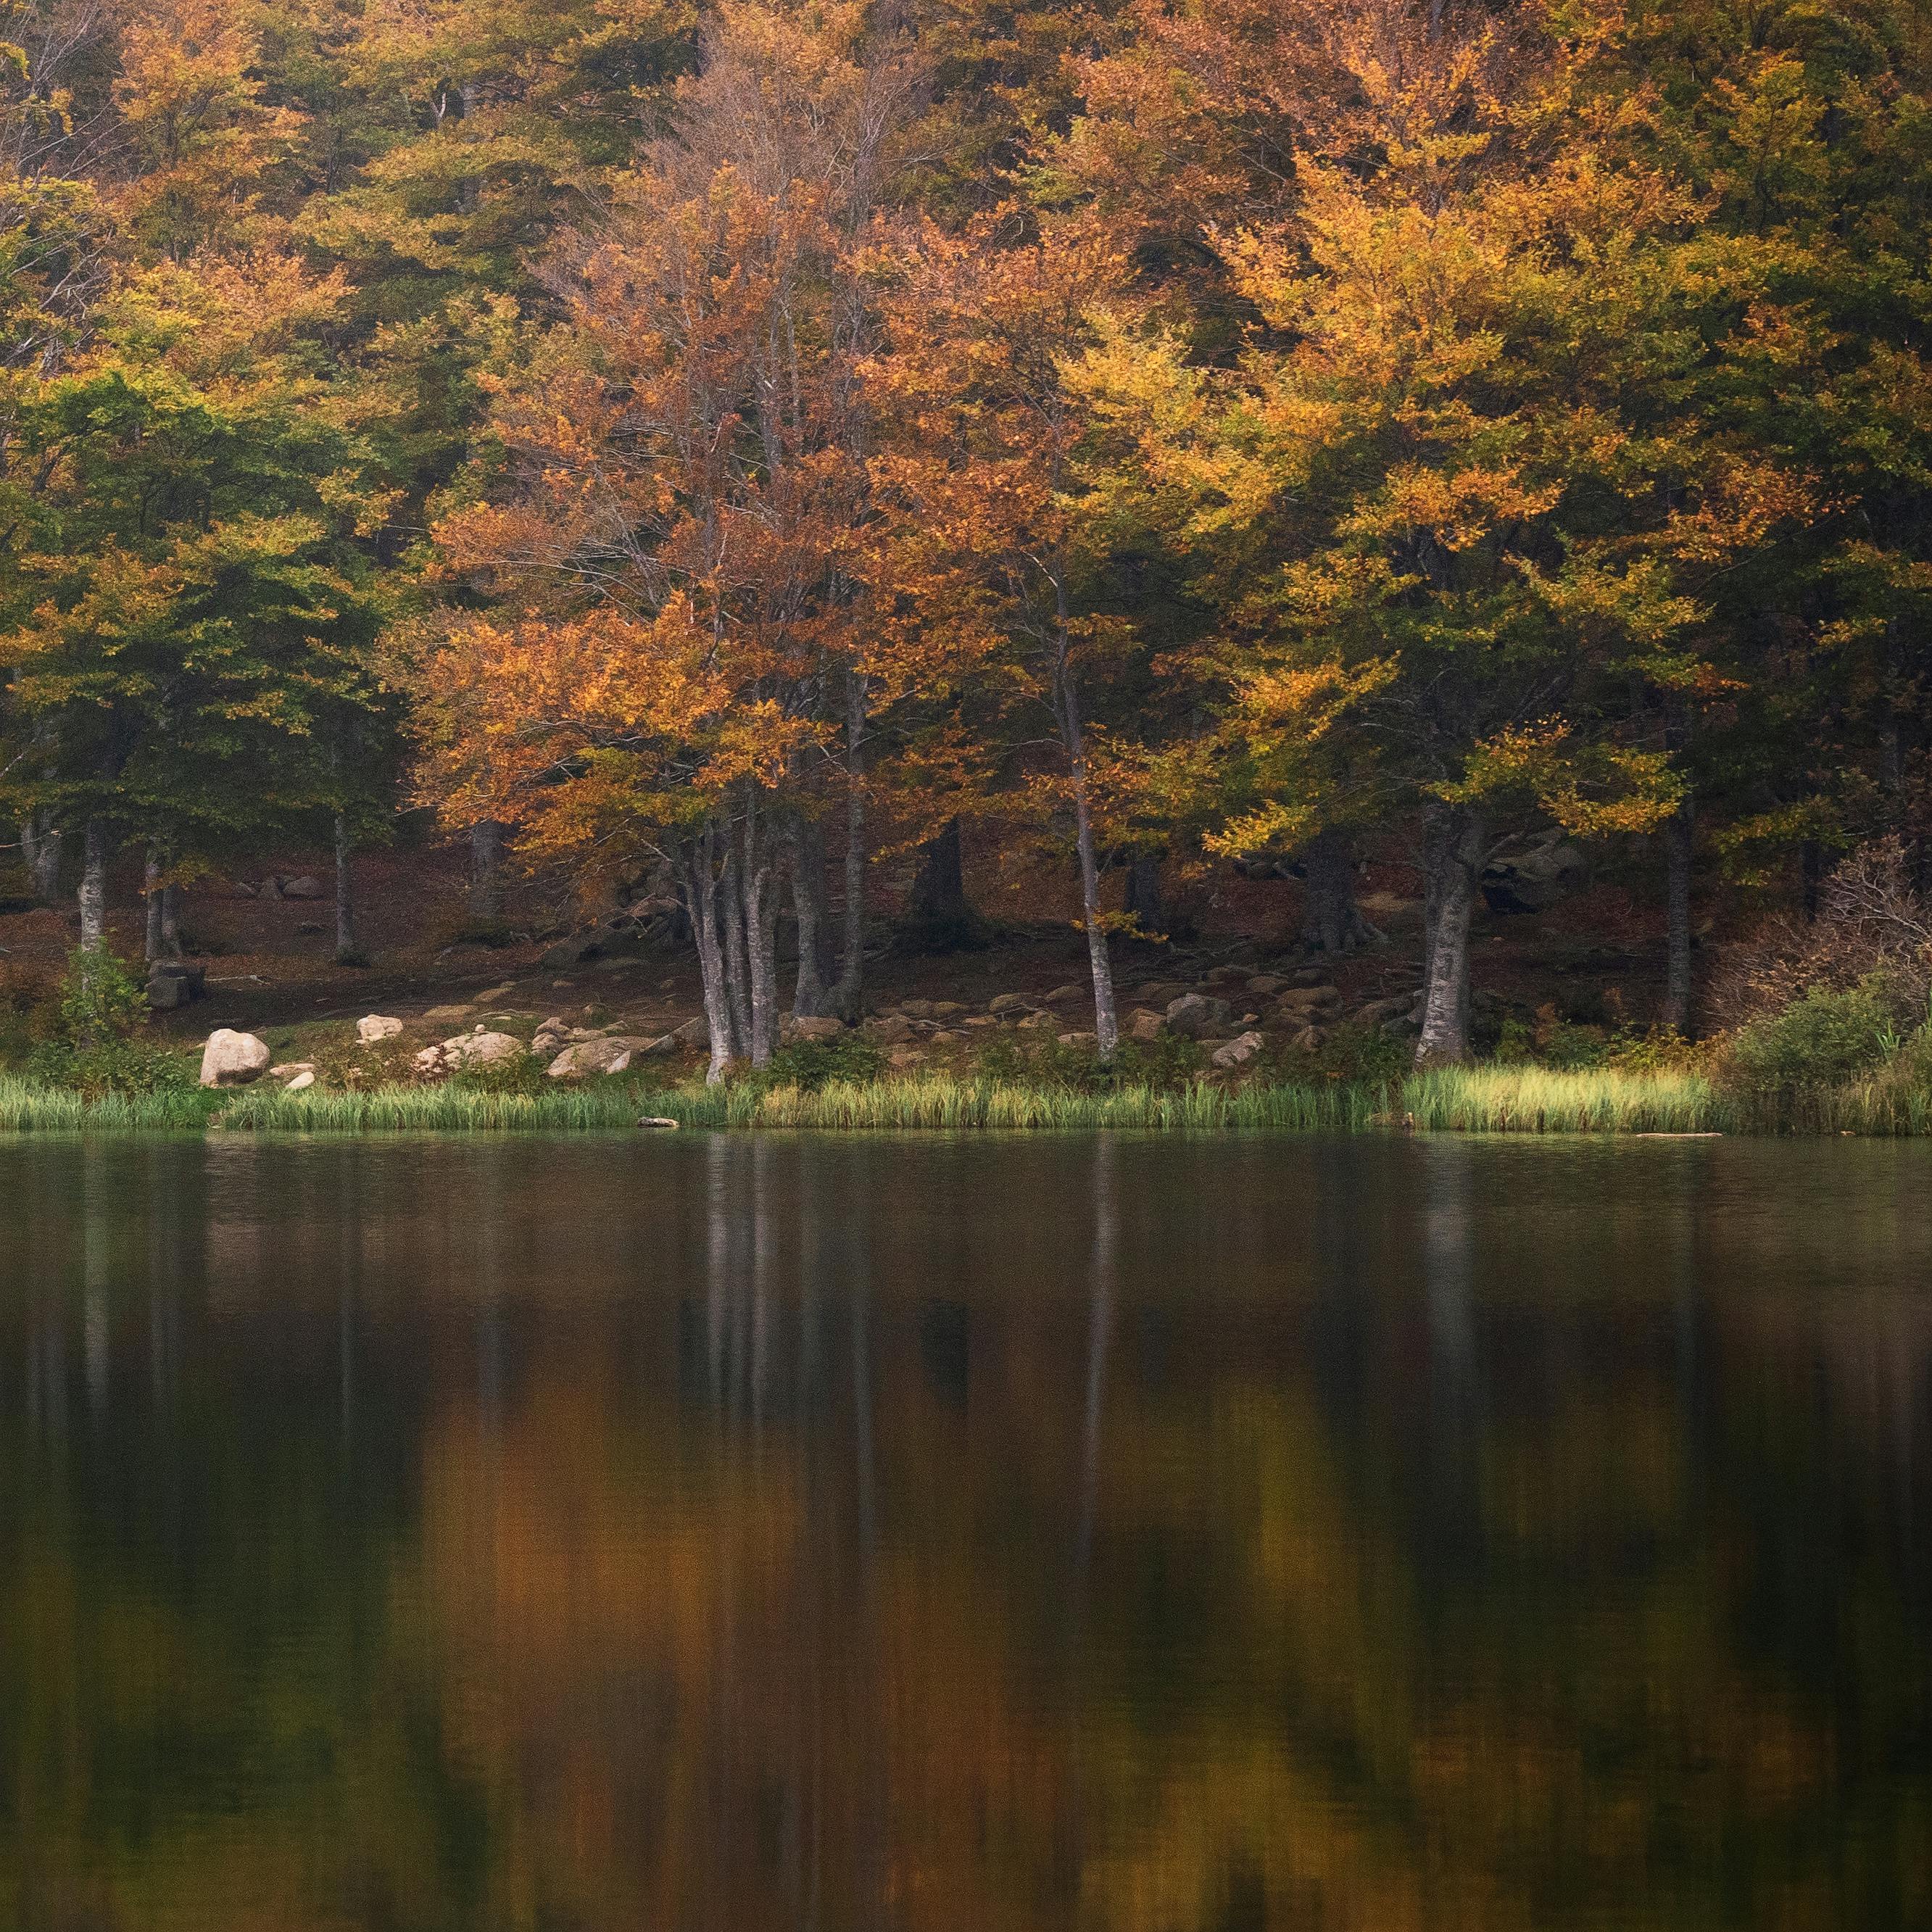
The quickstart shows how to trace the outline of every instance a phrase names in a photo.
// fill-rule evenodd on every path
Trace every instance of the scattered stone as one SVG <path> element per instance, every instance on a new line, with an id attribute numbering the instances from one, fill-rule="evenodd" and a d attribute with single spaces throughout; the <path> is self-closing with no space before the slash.
<path id="1" fill-rule="evenodd" d="M 313 1072 L 315 1068 L 313 1062 L 280 1063 L 268 1069 L 270 1077 L 287 1082 L 304 1072 Z"/>
<path id="2" fill-rule="evenodd" d="M 681 1043 L 674 1034 L 666 1034 L 652 1040 L 641 1049 L 638 1057 L 663 1057 L 675 1054 L 680 1050 Z"/>
<path id="3" fill-rule="evenodd" d="M 326 896 L 326 889 L 320 880 L 310 875 L 302 875 L 290 879 L 278 880 L 279 896 L 284 899 L 299 901 L 320 900 Z"/>
<path id="4" fill-rule="evenodd" d="M 934 1002 L 920 999 L 902 1001 L 898 1010 L 909 1018 L 917 1020 L 928 1020 L 934 1018 Z"/>
<path id="5" fill-rule="evenodd" d="M 432 1024 L 455 1024 L 469 1021 L 472 1009 L 466 1004 L 453 1004 L 439 1006 L 428 1010 L 422 1016 L 425 1022 Z"/>
<path id="6" fill-rule="evenodd" d="M 1004 1018 L 1024 1012 L 1030 1010 L 1032 1003 L 1024 996 L 1014 992 L 998 994 L 988 1002 L 986 1012 L 996 1018 Z"/>
<path id="7" fill-rule="evenodd" d="M 404 1022 L 400 1018 L 371 1014 L 363 1017 L 357 1023 L 358 1040 L 365 1046 L 399 1036 L 404 1030 Z"/>
<path id="8" fill-rule="evenodd" d="M 1322 1028 L 1310 1024 L 1295 1034 L 1290 1043 L 1297 1051 L 1311 1054 L 1318 1051 L 1325 1042 L 1328 1035 Z"/>
<path id="9" fill-rule="evenodd" d="M 1137 997 L 1151 1005 L 1164 1009 L 1174 1000 L 1187 993 L 1190 989 L 1182 983 L 1158 981 L 1142 986 L 1137 989 Z"/>
<path id="10" fill-rule="evenodd" d="M 178 1010 L 204 995 L 206 989 L 206 968 L 172 962 L 159 962 L 152 968 L 145 994 L 148 1007 L 157 1011 Z"/>
<path id="11" fill-rule="evenodd" d="M 232 896 L 254 900 L 257 896 L 257 887 L 249 882 L 238 880 L 232 883 Z"/>
<path id="12" fill-rule="evenodd" d="M 1212 1056 L 1212 1064 L 1219 1069 L 1231 1069 L 1246 1064 L 1258 1054 L 1265 1043 L 1261 1034 L 1252 1030 L 1245 1032 L 1215 1051 Z"/>
<path id="13" fill-rule="evenodd" d="M 1052 989 L 1042 996 L 1042 1004 L 1054 1005 L 1076 1001 L 1090 996 L 1090 988 L 1076 982 L 1068 982 Z"/>
<path id="14" fill-rule="evenodd" d="M 1087 1050 L 1098 1050 L 1098 1035 L 1094 1032 L 1075 1030 L 1058 1035 L 1058 1044 L 1066 1047 Z"/>
<path id="15" fill-rule="evenodd" d="M 1266 999 L 1273 997 L 1285 990 L 1290 983 L 1286 980 L 1271 974 L 1260 974 L 1254 976 L 1247 981 L 1246 991 L 1250 998 Z"/>
<path id="16" fill-rule="evenodd" d="M 248 1084 L 259 1078 L 268 1069 L 272 1057 L 266 1042 L 251 1034 L 222 1028 L 212 1034 L 205 1047 L 199 1082 L 203 1088 L 228 1088 Z"/>
<path id="17" fill-rule="evenodd" d="M 637 1123 L 640 1129 L 655 1130 L 676 1130 L 680 1124 L 676 1120 L 666 1117 L 642 1117 Z"/>
<path id="18" fill-rule="evenodd" d="M 968 1041 L 971 1036 L 963 1030 L 957 1028 L 943 1028 L 933 1034 L 932 1037 L 935 1043 L 958 1044 Z"/>
<path id="19" fill-rule="evenodd" d="M 1202 1040 L 1217 1028 L 1225 1028 L 1233 1018 L 1232 1008 L 1226 1000 L 1196 993 L 1186 993 L 1172 1001 L 1166 1009 L 1166 1022 L 1168 1031 Z"/>
<path id="20" fill-rule="evenodd" d="M 998 1027 L 1000 1023 L 998 1018 L 988 1015 L 977 1015 L 968 1017 L 962 1023 L 967 1029 L 981 1030 Z"/>
<path id="21" fill-rule="evenodd" d="M 638 1054 L 648 1052 L 653 1042 L 628 1037 L 605 1036 L 571 1045 L 557 1054 L 546 1069 L 548 1078 L 558 1080 L 572 1080 L 599 1075 L 616 1075 L 626 1072 Z"/>
<path id="22" fill-rule="evenodd" d="M 930 1003 L 929 1018 L 942 1022 L 958 1019 L 968 1014 L 969 1008 L 958 1001 L 940 1000 Z"/>
<path id="23" fill-rule="evenodd" d="M 1359 1024 L 1376 1025 L 1408 1018 L 1415 1003 L 1414 995 L 1404 995 L 1370 1002 L 1358 1008 L 1352 1017 Z"/>
<path id="24" fill-rule="evenodd" d="M 455 1036 L 421 1051 L 412 1062 L 418 1074 L 426 1078 L 446 1077 L 460 1068 L 504 1064 L 523 1058 L 526 1052 L 522 1042 L 510 1035 L 479 1029 L 470 1034 Z"/>
<path id="25" fill-rule="evenodd" d="M 788 1037 L 808 1041 L 826 1041 L 837 1039 L 846 1031 L 844 1023 L 836 1017 L 827 1016 L 808 1016 L 794 1018 L 789 1017 L 782 1024 L 781 1034 Z"/>
<path id="26" fill-rule="evenodd" d="M 1128 1015 L 1126 1023 L 1126 1030 L 1129 1038 L 1143 1043 L 1156 1040 L 1166 1032 L 1166 1023 L 1161 1014 L 1140 1009 Z"/>
<path id="27" fill-rule="evenodd" d="M 539 965 L 552 970 L 574 967 L 602 957 L 604 942 L 600 934 L 593 932 L 569 937 L 550 946 L 541 956 Z"/>
<path id="28" fill-rule="evenodd" d="M 888 1053 L 888 1064 L 895 1069 L 903 1070 L 921 1064 L 922 1056 L 916 1048 L 902 1045 Z"/>
<path id="29" fill-rule="evenodd" d="M 1221 964 L 1210 969 L 1204 976 L 1206 985 L 1216 987 L 1227 987 L 1246 984 L 1253 975 L 1249 968 L 1232 964 Z"/>
<path id="30" fill-rule="evenodd" d="M 1029 1012 L 1015 1023 L 1018 1029 L 1030 1030 L 1052 1029 L 1059 1023 L 1054 1015 L 1044 1010 Z"/>
<path id="31" fill-rule="evenodd" d="M 1306 988 L 1319 986 L 1330 983 L 1330 975 L 1328 968 L 1318 966 L 1302 968 L 1294 976 L 1294 983 L 1297 987 Z"/>
<path id="32" fill-rule="evenodd" d="M 678 1045 L 708 1052 L 710 1040 L 708 1018 L 701 1013 L 671 1030 L 667 1036 Z"/>
<path id="33" fill-rule="evenodd" d="M 297 936 L 316 936 L 322 934 L 326 928 L 320 922 L 311 920 L 300 922 L 295 928 Z"/>
<path id="34" fill-rule="evenodd" d="M 914 1031 L 910 1021 L 900 1013 L 880 1016 L 866 1022 L 862 1030 L 875 1043 L 889 1047 L 902 1044 L 911 1040 Z"/>
<path id="35" fill-rule="evenodd" d="M 286 1084 L 284 1091 L 292 1094 L 307 1091 L 314 1088 L 316 1083 L 316 1074 L 312 1067 L 303 1070 Z"/>
<path id="36" fill-rule="evenodd" d="M 1277 1004 L 1284 1014 L 1311 1016 L 1316 1012 L 1339 1009 L 1342 1004 L 1341 994 L 1331 986 L 1292 988 L 1282 993 Z"/>

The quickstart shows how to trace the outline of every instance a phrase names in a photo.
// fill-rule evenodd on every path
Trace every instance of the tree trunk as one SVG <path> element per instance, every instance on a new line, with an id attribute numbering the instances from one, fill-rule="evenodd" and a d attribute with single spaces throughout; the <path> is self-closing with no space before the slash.
<path id="1" fill-rule="evenodd" d="M 484 819 L 471 827 L 471 872 L 468 904 L 472 917 L 479 920 L 494 920 L 501 916 L 501 869 L 502 827 L 499 821 Z"/>
<path id="2" fill-rule="evenodd" d="M 100 820 L 90 817 L 85 829 L 83 866 L 77 895 L 80 918 L 80 944 L 84 948 L 103 944 L 105 936 L 106 877 L 108 855 L 106 828 Z"/>
<path id="3" fill-rule="evenodd" d="M 729 1057 L 734 1060 L 748 1057 L 752 1039 L 748 963 L 746 956 L 744 909 L 738 856 L 730 844 L 732 835 L 727 831 L 727 854 L 720 872 L 717 902 L 722 938 L 728 1012 L 730 1022 Z"/>
<path id="4" fill-rule="evenodd" d="M 1102 1064 L 1112 1064 L 1118 1048 L 1118 1025 L 1108 936 L 1102 919 L 1098 868 L 1084 753 L 1084 735 L 1077 695 L 1070 676 L 1063 673 L 1062 705 L 1076 807 L 1076 843 L 1094 1000 L 1097 1052 Z"/>
<path id="5" fill-rule="evenodd" d="M 1694 826 L 1694 803 L 1688 796 L 1676 814 L 1664 824 L 1663 835 L 1666 869 L 1666 968 L 1661 1023 L 1688 1036 L 1690 1034 L 1692 982 L 1691 867 Z"/>
<path id="6" fill-rule="evenodd" d="M 176 884 L 165 884 L 161 891 L 161 925 L 162 958 L 171 961 L 179 961 L 183 956 L 179 912 L 180 888 Z"/>
<path id="7" fill-rule="evenodd" d="M 1468 937 L 1478 892 L 1485 827 L 1481 815 L 1464 808 L 1438 806 L 1430 808 L 1425 830 L 1425 872 L 1428 883 L 1426 959 L 1421 1031 L 1414 1062 L 1418 1069 L 1459 1063 L 1468 1058 Z"/>
<path id="8" fill-rule="evenodd" d="M 790 842 L 790 888 L 797 928 L 799 957 L 792 1010 L 796 1018 L 817 1016 L 824 1010 L 827 998 L 825 973 L 826 936 L 829 918 L 825 872 L 826 857 L 822 832 L 815 820 L 802 818 L 795 824 Z"/>
<path id="9" fill-rule="evenodd" d="M 1312 951 L 1333 953 L 1349 952 L 1381 936 L 1362 914 L 1355 896 L 1354 848 L 1352 836 L 1343 827 L 1327 827 L 1318 834 L 1302 854 L 1305 875 L 1304 912 L 1299 936 L 1304 946 Z"/>
<path id="10" fill-rule="evenodd" d="M 36 896 L 44 903 L 51 904 L 58 898 L 63 844 L 62 833 L 49 823 L 45 808 L 36 808 L 22 824 L 22 854 L 32 880 Z"/>
<path id="11" fill-rule="evenodd" d="M 338 810 L 334 816 L 334 854 L 335 958 L 338 964 L 351 964 L 359 956 L 356 926 L 350 830 L 347 813 Z"/>
<path id="12" fill-rule="evenodd" d="M 868 681 L 856 670 L 849 675 L 847 728 L 848 788 L 847 841 L 844 860 L 843 946 L 839 979 L 828 1003 L 830 1008 L 850 1024 L 859 1020 L 862 1001 L 865 897 L 867 867 L 866 804 L 862 754 L 866 733 Z"/>
<path id="13" fill-rule="evenodd" d="M 731 1024 L 718 911 L 716 875 L 714 870 L 715 833 L 707 827 L 682 859 L 682 882 L 685 904 L 698 955 L 703 998 L 710 1037 L 708 1084 L 721 1082 L 731 1058 Z"/>
<path id="14" fill-rule="evenodd" d="M 1125 910 L 1134 918 L 1138 932 L 1150 938 L 1165 936 L 1169 930 L 1161 890 L 1161 854 L 1136 851 L 1130 860 L 1126 876 Z"/>
<path id="15" fill-rule="evenodd" d="M 770 844 L 754 794 L 748 796 L 742 826 L 743 853 L 742 896 L 748 1009 L 750 1060 L 754 1069 L 768 1066 L 777 1044 L 778 1018 L 776 968 L 776 922 L 777 892 L 770 862 Z"/>
<path id="16" fill-rule="evenodd" d="M 164 890 L 160 884 L 161 862 L 158 849 L 151 844 L 146 853 L 144 867 L 145 932 L 144 958 L 151 968 L 163 957 Z"/>
<path id="17" fill-rule="evenodd" d="M 960 820 L 956 816 L 921 848 L 920 863 L 908 898 L 905 925 L 930 950 L 943 951 L 971 948 L 984 943 L 984 924 L 968 898 L 964 878 Z"/>

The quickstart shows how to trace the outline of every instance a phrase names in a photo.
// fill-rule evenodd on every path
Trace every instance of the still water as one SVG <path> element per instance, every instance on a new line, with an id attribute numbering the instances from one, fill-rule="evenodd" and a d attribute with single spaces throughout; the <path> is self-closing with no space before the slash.
<path id="1" fill-rule="evenodd" d="M 1932 1904 L 1932 1147 L 1850 1143 L 711 1138 L 0 1144 L 0 1925 L 39 1932 L 1207 1932 L 1260 1928 L 1928 1927 Z"/>

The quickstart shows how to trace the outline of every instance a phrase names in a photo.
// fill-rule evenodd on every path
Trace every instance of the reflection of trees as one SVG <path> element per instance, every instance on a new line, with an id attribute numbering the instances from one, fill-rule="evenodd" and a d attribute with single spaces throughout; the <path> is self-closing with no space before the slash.
<path id="1" fill-rule="evenodd" d="M 153 1152 L 48 1172 L 80 1210 L 22 1238 L 26 1292 L 0 1306 L 0 1418 L 25 1451 L 0 1463 L 0 1922 L 112 1928 L 278 1927 L 1140 1928 L 1768 1924 L 1908 1924 L 1932 1910 L 1932 1700 L 1924 1636 L 1932 1583 L 1912 1514 L 1932 1341 L 1886 1227 L 1841 1243 L 1845 1295 L 1768 1290 L 1769 1236 L 1712 1220 L 1691 1166 L 1666 1170 L 1642 1201 L 1418 1144 L 1307 1155 L 1068 1142 L 1013 1155 L 721 1138 L 676 1149 L 593 1230 L 567 1181 L 592 1155 L 521 1178 L 508 1150 L 451 1152 L 370 1226 L 347 1210 L 376 1175 L 229 1150 L 200 1172 Z M 274 1215 L 292 1202 L 303 1226 L 278 1246 Z"/>

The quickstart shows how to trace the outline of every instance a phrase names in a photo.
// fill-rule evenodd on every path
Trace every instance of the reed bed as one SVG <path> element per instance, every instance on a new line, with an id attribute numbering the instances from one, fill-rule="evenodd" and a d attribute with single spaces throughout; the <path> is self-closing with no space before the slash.
<path id="1" fill-rule="evenodd" d="M 1790 1131 L 1888 1136 L 1932 1135 L 1932 1094 L 1884 1078 L 1832 1093 L 1788 1098 L 1781 1106 L 1742 1102 L 1693 1071 L 1567 1070 L 1519 1065 L 1444 1069 L 1412 1076 L 1393 1087 L 1299 1084 L 1082 1088 L 929 1072 L 808 1088 L 752 1082 L 658 1089 L 616 1079 L 533 1093 L 488 1090 L 459 1084 L 290 1094 L 266 1086 L 224 1093 L 183 1091 L 92 1099 L 14 1077 L 0 1076 L 0 1132 L 202 1131 L 367 1136 L 406 1132 L 484 1132 L 634 1131 L 640 1118 L 669 1119 L 683 1128 L 812 1131 L 1055 1132 L 1130 1130 L 1166 1132 L 1415 1131 L 1422 1132 L 1622 1135 Z"/>

